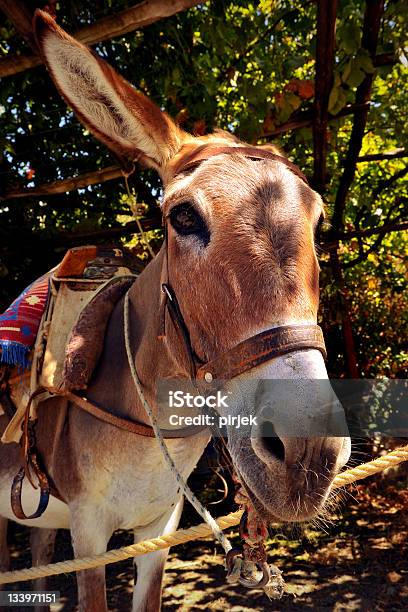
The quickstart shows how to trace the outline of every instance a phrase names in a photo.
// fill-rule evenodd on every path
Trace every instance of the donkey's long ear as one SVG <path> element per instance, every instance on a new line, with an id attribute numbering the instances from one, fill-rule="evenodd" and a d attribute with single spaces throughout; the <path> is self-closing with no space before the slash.
<path id="1" fill-rule="evenodd" d="M 125 166 L 130 167 L 132 161 L 137 160 L 154 167 L 160 171 L 181 147 L 186 135 L 174 124 L 170 118 L 145 96 L 137 91 L 123 78 L 89 49 L 70 36 L 55 23 L 48 13 L 37 9 L 34 19 L 34 28 L 38 46 L 52 78 L 61 94 L 87 128 L 110 148 Z"/>

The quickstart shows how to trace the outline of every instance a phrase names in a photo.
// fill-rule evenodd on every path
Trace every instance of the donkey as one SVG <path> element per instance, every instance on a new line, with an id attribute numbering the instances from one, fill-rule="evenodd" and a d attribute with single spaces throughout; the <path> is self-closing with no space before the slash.
<path id="1" fill-rule="evenodd" d="M 161 333 L 164 294 L 160 287 L 170 279 L 195 353 L 203 363 L 211 360 L 267 329 L 316 324 L 319 294 L 318 285 L 319 268 L 314 247 L 314 232 L 323 213 L 322 200 L 302 179 L 289 162 L 238 141 L 222 131 L 200 138 L 185 133 L 162 111 L 89 50 L 66 33 L 45 12 L 37 11 L 34 23 L 38 46 L 56 87 L 86 127 L 128 167 L 136 160 L 157 170 L 165 186 L 162 207 L 167 229 L 165 244 L 129 289 L 131 354 L 147 400 L 154 407 L 158 380 L 173 378 L 186 379 L 190 377 L 189 359 L 168 311 L 164 309 L 165 338 Z M 45 466 L 64 501 L 52 497 L 43 517 L 20 523 L 42 529 L 48 544 L 57 528 L 70 528 L 75 556 L 80 557 L 104 552 L 115 529 L 133 529 L 135 542 L 176 530 L 182 508 L 182 494 L 164 461 L 157 440 L 123 431 L 99 420 L 57 396 L 44 402 L 38 409 L 37 441 Z M 254 436 L 243 438 L 234 427 L 227 428 L 231 459 L 254 506 L 266 521 L 305 521 L 317 515 L 325 505 L 333 478 L 349 459 L 349 436 L 302 437 L 279 434 L 279 424 L 263 416 L 278 433 L 274 438 Z M 115 415 L 149 423 L 133 383 L 125 351 L 123 298 L 115 307 L 108 323 L 103 352 L 86 394 L 89 399 Z M 225 384 L 246 380 L 245 391 L 229 410 L 235 415 L 261 411 L 270 380 L 328 379 L 321 351 L 306 344 L 257 364 Z M 137 581 L 133 597 L 133 610 L 156 610 L 160 607 L 162 579 L 167 550 L 137 557 Z M 207 446 L 210 434 L 206 428 L 184 438 L 169 439 L 166 444 L 181 474 L 186 480 Z M 11 482 L 20 462 L 18 447 L 1 447 L 0 480 L 1 550 L 5 551 L 5 521 L 13 518 L 9 499 Z M 80 609 L 89 612 L 107 611 L 104 569 L 77 573 Z M 319 411 L 313 390 L 306 385 L 291 400 L 301 429 Z M 325 399 L 325 420 L 341 408 L 332 390 Z M 28 506 L 36 492 L 25 482 L 22 501 Z M 46 553 L 36 555 L 36 562 L 46 562 Z"/>

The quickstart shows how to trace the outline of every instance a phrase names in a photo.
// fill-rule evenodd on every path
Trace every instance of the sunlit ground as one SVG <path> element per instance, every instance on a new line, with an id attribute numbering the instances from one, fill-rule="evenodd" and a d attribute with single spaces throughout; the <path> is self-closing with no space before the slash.
<path id="1" fill-rule="evenodd" d="M 341 509 L 332 513 L 322 526 L 299 530 L 279 529 L 268 545 L 270 560 L 282 570 L 288 590 L 282 600 L 269 602 L 263 593 L 226 585 L 221 552 L 210 539 L 180 546 L 172 550 L 166 568 L 163 608 L 169 611 L 206 610 L 228 610 L 243 612 L 251 610 L 328 610 L 353 612 L 363 610 L 394 611 L 407 609 L 408 593 L 408 493 L 401 479 L 396 480 L 378 480 L 352 488 L 344 497 Z M 133 577 L 132 562 L 128 560 L 107 567 L 109 610 L 120 612 L 130 609 Z M 75 610 L 76 590 L 74 577 L 70 575 L 50 578 L 50 589 L 61 591 L 61 604 L 52 608 L 65 612 Z M 27 530 L 13 525 L 9 535 L 12 546 L 13 569 L 30 565 Z M 60 532 L 58 536 L 55 560 L 72 557 L 72 553 L 67 532 Z M 131 542 L 131 533 L 119 532 L 112 538 L 111 547 L 118 547 Z M 29 582 L 13 587 L 27 589 Z"/>

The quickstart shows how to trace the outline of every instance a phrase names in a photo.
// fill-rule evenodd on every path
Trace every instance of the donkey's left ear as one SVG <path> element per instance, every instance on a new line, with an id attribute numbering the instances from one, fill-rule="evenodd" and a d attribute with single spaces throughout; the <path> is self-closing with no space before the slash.
<path id="1" fill-rule="evenodd" d="M 162 171 L 168 162 L 180 149 L 187 135 L 175 125 L 172 120 L 144 95 L 138 92 L 108 64 L 98 57 L 88 48 L 70 36 L 58 26 L 49 14 L 37 9 L 34 19 L 34 29 L 39 50 L 50 73 L 59 91 L 66 101 L 73 109 L 84 125 L 99 139 L 106 144 L 125 166 L 130 169 L 132 162 L 136 160 Z"/>

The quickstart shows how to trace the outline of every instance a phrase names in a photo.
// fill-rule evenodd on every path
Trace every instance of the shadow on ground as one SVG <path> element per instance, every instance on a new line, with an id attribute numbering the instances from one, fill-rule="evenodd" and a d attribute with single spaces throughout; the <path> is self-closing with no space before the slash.
<path id="1" fill-rule="evenodd" d="M 282 570 L 287 586 L 287 592 L 281 601 L 269 601 L 263 593 L 226 585 L 222 556 L 212 540 L 198 541 L 174 548 L 167 563 L 162 607 L 169 612 L 193 610 L 227 610 L 243 612 L 251 610 L 292 611 L 314 610 L 325 611 L 395 611 L 407 609 L 408 593 L 408 516 L 408 493 L 401 483 L 391 484 L 381 480 L 372 480 L 345 493 L 339 509 L 333 512 L 318 525 L 297 530 L 280 528 L 268 543 L 269 559 Z M 133 577 L 132 561 L 128 560 L 107 567 L 107 577 L 109 608 L 114 612 L 130 611 Z M 13 569 L 29 566 L 28 529 L 12 524 L 9 533 Z M 74 575 L 51 577 L 49 588 L 62 592 L 60 605 L 51 609 L 66 612 L 76 610 L 76 588 Z M 55 561 L 73 557 L 68 532 L 58 532 Z M 110 549 L 131 543 L 131 533 L 117 531 L 110 543 Z M 12 588 L 29 590 L 29 583 L 21 583 Z"/>

